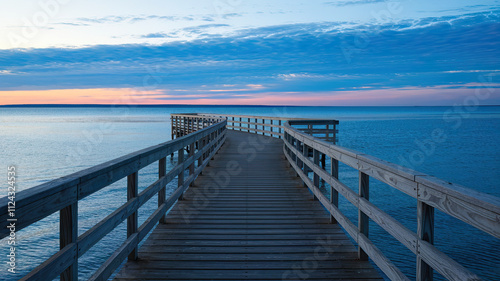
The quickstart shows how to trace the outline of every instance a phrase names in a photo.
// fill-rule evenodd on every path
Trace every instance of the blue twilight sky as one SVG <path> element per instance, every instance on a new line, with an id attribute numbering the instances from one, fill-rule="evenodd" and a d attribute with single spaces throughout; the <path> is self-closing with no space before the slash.
<path id="1" fill-rule="evenodd" d="M 191 1 L 69 0 L 5 1 L 0 2 L 0 104 L 31 103 L 113 103 L 121 96 L 135 103 L 271 104 L 346 105 L 447 105 L 471 103 L 500 104 L 500 4 L 498 0 L 480 1 L 432 1 L 330 0 L 316 1 L 207 0 Z"/>

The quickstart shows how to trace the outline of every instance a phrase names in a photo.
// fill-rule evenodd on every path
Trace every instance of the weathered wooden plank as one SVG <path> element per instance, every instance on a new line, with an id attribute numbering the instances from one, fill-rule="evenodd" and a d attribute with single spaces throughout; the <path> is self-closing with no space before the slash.
<path id="1" fill-rule="evenodd" d="M 138 194 L 138 174 L 139 173 L 135 172 L 127 177 L 127 201 L 137 198 Z M 138 221 L 138 213 L 136 207 L 134 211 L 130 216 L 127 217 L 127 237 L 131 237 L 132 235 L 137 233 Z M 128 255 L 129 260 L 137 260 L 137 248 L 134 248 L 130 253 L 129 257 Z"/>
<path id="2" fill-rule="evenodd" d="M 297 265 L 295 261 L 280 261 L 278 260 L 262 262 L 258 261 L 227 261 L 223 264 L 218 261 L 205 261 L 201 263 L 198 261 L 171 261 L 167 260 L 163 261 L 154 261 L 154 262 L 146 260 L 147 261 L 140 261 L 136 263 L 128 263 L 123 268 L 136 270 L 161 268 L 168 269 L 183 269 L 187 270 L 192 269 L 216 269 L 220 268 L 229 269 L 248 269 L 252 270 L 267 269 L 280 269 L 287 270 Z M 317 260 L 317 268 L 326 269 L 337 269 L 337 270 L 346 268 L 355 269 L 368 269 L 372 267 L 370 264 L 349 260 Z"/>
<path id="3" fill-rule="evenodd" d="M 276 261 L 301 264 L 306 258 L 313 256 L 319 246 L 329 253 L 322 261 L 350 262 L 354 265 L 337 276 L 344 278 L 351 276 L 364 277 L 358 273 L 353 273 L 354 269 L 368 270 L 365 277 L 376 279 L 380 277 L 367 262 L 356 261 L 356 249 L 337 225 L 330 224 L 329 216 L 317 202 L 308 200 L 306 189 L 300 188 L 300 181 L 295 180 L 292 173 L 287 172 L 287 176 L 283 176 L 285 171 L 290 171 L 287 165 L 270 165 L 264 161 L 285 162 L 282 157 L 265 158 L 254 161 L 241 158 L 241 152 L 234 148 L 242 141 L 230 135 L 228 140 L 217 157 L 213 161 L 213 166 L 206 169 L 196 182 L 185 194 L 184 200 L 179 202 L 167 216 L 167 224 L 159 225 L 148 238 L 140 252 L 140 262 L 148 261 L 148 267 L 135 266 L 126 266 L 117 276 L 117 280 L 134 276 L 139 278 L 212 279 L 212 276 L 202 274 L 203 267 L 189 267 L 195 264 L 202 265 L 207 261 L 212 263 L 210 269 L 219 278 L 234 279 L 232 275 L 220 274 L 220 269 L 231 270 L 226 263 L 235 261 L 261 263 L 265 261 Z M 243 173 L 232 176 L 228 186 L 222 185 L 210 177 L 211 173 L 225 169 L 228 162 L 247 164 L 241 165 Z M 204 187 L 210 187 L 209 191 L 217 188 L 219 196 L 212 198 L 206 198 L 206 206 L 200 207 L 199 196 L 207 194 Z M 265 148 L 257 151 L 279 155 L 282 145 L 271 144 L 275 152 L 265 149 L 266 144 L 260 144 Z M 198 212 L 186 221 L 184 208 L 194 208 Z M 255 269 L 244 268 L 254 272 L 254 277 L 273 279 L 259 272 L 255 264 Z M 171 276 L 165 262 L 171 264 L 175 263 L 175 274 Z M 262 173 L 269 169 L 280 175 L 280 178 L 273 178 L 270 172 L 267 177 Z M 278 276 L 276 267 L 268 266 L 268 269 Z M 252 276 L 238 275 L 244 279 L 250 281 Z M 249 134 L 239 133 L 243 140 Z M 261 169 L 248 168 L 259 164 Z M 329 269 L 324 275 L 332 275 Z"/>
<path id="4" fill-rule="evenodd" d="M 373 157 L 365 155 L 358 155 L 358 170 L 399 190 L 413 197 L 413 198 L 417 198 L 417 184 L 414 180 L 416 174 L 409 174 L 408 172 L 404 172 L 404 168 L 390 163 L 379 160 Z M 398 167 L 402 168 L 398 171 Z"/>
<path id="5" fill-rule="evenodd" d="M 37 267 L 24 277 L 19 280 L 22 281 L 33 281 L 52 280 L 58 276 L 65 270 L 72 265 L 77 261 L 77 247 L 76 243 L 71 243 L 58 252 L 50 258 Z"/>
<path id="6" fill-rule="evenodd" d="M 359 172 L 359 197 L 364 199 L 368 201 L 369 199 L 369 176 L 363 172 Z M 369 236 L 369 217 L 358 207 L 358 225 L 359 233 L 363 235 L 368 238 Z M 358 249 L 358 256 L 360 260 L 368 260 L 368 255 L 363 251 L 360 246 Z"/>
<path id="7" fill-rule="evenodd" d="M 359 204 L 359 209 L 369 217 L 386 231 L 393 237 L 404 245 L 415 254 L 417 253 L 417 235 L 413 232 L 404 226 L 399 222 L 377 207 L 372 203 L 364 199 L 360 199 Z"/>
<path id="8" fill-rule="evenodd" d="M 175 149 L 179 146 L 202 139 L 213 131 L 225 127 L 225 121 L 190 135 L 171 141 L 144 149 L 107 162 L 35 187 L 19 192 L 16 197 L 16 217 L 19 221 L 16 225 L 17 231 L 39 220 L 44 218 L 65 207 L 75 203 L 77 201 L 106 186 L 119 180 L 143 167 L 148 165 L 171 153 Z M 7 217 L 7 198 L 0 198 L 0 238 L 7 236 L 8 232 L 6 227 Z"/>
<path id="9" fill-rule="evenodd" d="M 19 203 L 16 201 L 16 210 L 15 214 L 17 219 L 16 226 L 16 232 L 52 214 L 68 206 L 77 202 L 77 189 L 75 185 L 60 189 L 57 185 L 55 188 L 59 192 L 52 195 L 50 191 L 48 196 L 36 192 L 32 195 L 28 195 L 30 191 L 26 190 L 19 192 L 26 200 Z M 0 239 L 10 235 L 10 230 L 6 227 L 10 223 L 7 219 L 11 218 L 8 216 L 7 197 L 3 197 L 0 204 L 1 208 L 0 223 Z M 16 200 L 18 197 L 16 194 Z"/>
<path id="10" fill-rule="evenodd" d="M 315 165 L 309 158 L 305 157 L 299 153 L 296 149 L 290 146 L 289 148 L 293 153 L 297 153 L 298 157 L 304 162 L 308 164 L 310 168 L 329 184 L 334 187 L 334 189 L 338 191 L 345 198 L 356 207 L 358 206 L 358 195 L 348 187 L 337 179 L 330 175 L 323 169 L 317 165 Z"/>
<path id="11" fill-rule="evenodd" d="M 163 246 L 167 245 L 172 246 L 201 246 L 212 247 L 225 246 L 223 247 L 234 246 L 259 247 L 267 247 L 293 246 L 301 246 L 308 247 L 322 245 L 316 240 L 284 240 L 280 241 L 272 240 L 247 240 L 249 239 L 220 241 L 214 240 L 171 240 L 151 239 L 142 245 L 149 246 Z M 342 238 L 342 234 L 338 234 L 339 239 L 329 239 L 327 242 L 333 246 L 337 245 L 346 246 L 350 246 L 353 250 L 353 245 L 344 235 Z"/>
<path id="12" fill-rule="evenodd" d="M 230 269 L 222 270 L 192 270 L 186 270 L 164 269 L 158 268 L 151 270 L 145 269 L 138 271 L 130 271 L 133 273 L 127 276 L 127 278 L 146 278 L 150 280 L 169 280 L 173 279 L 200 280 L 216 280 L 220 279 L 225 280 L 244 280 L 256 278 L 261 279 L 274 279 L 283 278 L 283 280 L 296 280 L 297 276 L 291 277 L 289 276 L 293 276 L 293 269 L 285 270 L 274 270 L 270 269 L 254 270 L 234 270 Z M 370 278 L 378 273 L 372 268 L 372 269 L 361 268 L 354 271 L 346 270 L 315 270 L 308 274 L 311 279 L 321 278 L 344 279 L 355 279 Z"/>
<path id="13" fill-rule="evenodd" d="M 447 279 L 450 280 L 482 280 L 478 276 L 472 273 L 466 269 L 458 263 L 440 251 L 431 244 L 422 240 L 418 240 L 418 249 L 419 253 L 418 257 L 422 259 L 430 266 L 437 271 Z"/>
<path id="14" fill-rule="evenodd" d="M 135 233 L 130 236 L 127 239 L 99 268 L 89 279 L 89 281 L 106 281 L 120 265 L 125 258 L 133 253 L 135 249 L 139 242 L 137 233 Z"/>
<path id="15" fill-rule="evenodd" d="M 79 204 L 75 203 L 67 207 L 66 207 L 60 211 L 60 250 L 62 250 L 69 245 L 77 242 L 78 234 L 78 205 Z M 60 281 L 69 281 L 78 280 L 78 261 L 69 266 L 60 276 Z"/>
<path id="16" fill-rule="evenodd" d="M 159 160 L 158 167 L 158 172 L 159 180 L 161 180 L 166 174 L 167 165 L 166 164 L 166 157 L 163 157 L 163 158 Z M 160 190 L 158 192 L 158 207 L 161 207 L 164 202 L 165 202 L 166 198 L 166 183 L 164 186 L 163 182 L 160 186 Z M 165 215 L 162 215 L 159 221 L 161 223 L 165 223 Z"/>
<path id="17" fill-rule="evenodd" d="M 371 241 L 364 235 L 360 233 L 357 240 L 359 245 L 363 250 L 382 271 L 392 280 L 405 280 L 409 281 L 410 279 L 401 272 L 398 267 L 393 264 Z"/>
<path id="18" fill-rule="evenodd" d="M 462 193 L 460 191 L 466 192 L 468 189 L 453 184 L 449 184 L 437 179 L 430 177 L 417 176 L 416 179 L 419 182 L 418 189 L 419 200 L 475 227 L 497 238 L 500 238 L 500 202 L 495 206 L 495 198 L 483 194 L 479 195 L 476 191 L 472 192 Z M 480 198 L 486 199 L 483 202 Z M 453 191 L 454 187 L 458 191 Z"/>
<path id="19" fill-rule="evenodd" d="M 417 232 L 419 240 L 425 241 L 431 244 L 434 244 L 434 208 L 428 205 L 423 202 L 419 201 L 418 204 L 418 212 L 417 216 L 418 224 L 418 228 Z M 417 281 L 433 281 L 433 269 L 426 263 L 422 259 L 417 252 Z"/>

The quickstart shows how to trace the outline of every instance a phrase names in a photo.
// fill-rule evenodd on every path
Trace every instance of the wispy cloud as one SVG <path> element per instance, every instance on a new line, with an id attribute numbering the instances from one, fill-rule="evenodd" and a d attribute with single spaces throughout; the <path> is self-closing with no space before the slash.
<path id="1" fill-rule="evenodd" d="M 325 4 L 330 5 L 341 7 L 348 6 L 356 5 L 371 4 L 376 3 L 385 2 L 388 0 L 340 0 L 336 1 L 333 1 L 325 2 Z"/>
<path id="2" fill-rule="evenodd" d="M 203 24 L 182 29 L 182 31 L 200 35 L 201 39 L 168 43 L 159 46 L 143 45 L 96 46 L 76 49 L 40 49 L 0 51 L 0 60 L 4 73 L 0 73 L 0 90 L 37 89 L 135 88 L 149 90 L 156 89 L 169 96 L 164 98 L 181 98 L 186 95 L 200 94 L 208 96 L 218 94 L 216 100 L 237 98 L 242 99 L 240 95 L 279 95 L 286 93 L 291 96 L 304 96 L 311 93 L 335 93 L 346 92 L 342 96 L 358 91 L 370 91 L 374 95 L 390 89 L 411 89 L 415 95 L 419 93 L 416 89 L 438 90 L 470 92 L 480 85 L 478 75 L 487 76 L 497 72 L 500 61 L 500 18 L 497 14 L 476 14 L 423 19 L 418 21 L 408 21 L 377 27 L 367 25 L 342 28 L 343 23 L 323 23 L 295 24 L 246 29 L 222 36 L 206 31 L 226 28 L 226 24 Z M 355 45 L 360 29 L 368 39 L 362 47 Z M 351 61 L 346 60 L 345 45 L 355 48 Z M 162 38 L 170 35 L 166 33 L 152 33 L 143 36 L 147 38 Z M 493 88 L 499 86 L 491 80 L 489 86 Z"/>
<path id="3" fill-rule="evenodd" d="M 203 24 L 205 25 L 200 25 L 187 27 L 178 29 L 168 32 L 162 32 L 152 33 L 140 36 L 140 38 L 192 38 L 190 39 L 201 37 L 212 36 L 218 32 L 210 32 L 219 28 L 228 27 L 231 25 L 225 24 Z"/>
<path id="4" fill-rule="evenodd" d="M 75 19 L 75 22 L 61 22 L 57 24 L 77 25 L 90 24 L 100 24 L 119 23 L 128 22 L 133 23 L 143 21 L 153 20 L 172 21 L 199 21 L 212 22 L 219 19 L 228 19 L 241 16 L 241 14 L 237 13 L 227 13 L 219 15 L 212 14 L 204 15 L 194 15 L 182 16 L 178 15 L 176 16 L 168 15 L 170 16 L 156 15 L 139 15 L 119 16 L 111 15 L 103 17 L 82 17 Z"/>

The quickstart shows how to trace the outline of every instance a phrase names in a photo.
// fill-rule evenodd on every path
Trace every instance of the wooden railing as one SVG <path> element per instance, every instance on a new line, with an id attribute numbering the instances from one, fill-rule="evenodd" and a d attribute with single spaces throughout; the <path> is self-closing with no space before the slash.
<path id="1" fill-rule="evenodd" d="M 213 122 L 210 120 L 226 119 L 228 123 L 226 128 L 234 130 L 266 135 L 279 138 L 283 138 L 284 127 L 284 123 L 289 120 L 294 120 L 296 128 L 318 138 L 332 143 L 336 143 L 337 129 L 338 121 L 334 120 L 320 120 L 297 118 L 291 118 L 260 116 L 238 115 L 228 115 L 197 113 L 188 113 L 186 114 L 171 114 L 172 126 L 172 137 L 182 136 L 194 131 L 203 126 L 204 122 Z"/>
<path id="2" fill-rule="evenodd" d="M 226 128 L 272 136 L 284 139 L 284 153 L 291 165 L 314 195 L 329 212 L 333 223 L 339 223 L 359 246 L 359 259 L 370 259 L 392 280 L 409 280 L 369 239 L 369 219 L 376 223 L 416 255 L 417 265 L 417 280 L 432 280 L 434 269 L 450 280 L 480 280 L 477 276 L 434 247 L 434 212 L 435 208 L 500 239 L 500 199 L 393 164 L 362 153 L 334 145 L 338 121 L 297 119 L 273 117 L 208 114 L 172 114 L 172 132 L 174 140 L 136 152 L 108 162 L 18 193 L 16 199 L 16 231 L 24 228 L 56 212 L 60 212 L 60 250 L 21 280 L 51 280 L 60 274 L 62 280 L 77 280 L 78 258 L 127 218 L 127 239 L 93 275 L 90 280 L 106 280 L 127 257 L 132 260 L 136 259 L 138 245 L 158 222 L 164 222 L 165 213 L 182 195 L 225 141 Z M 127 202 L 83 234 L 78 237 L 78 201 L 125 177 L 127 178 Z M 417 199 L 418 219 L 417 234 L 411 231 L 371 202 L 369 198 L 369 180 L 370 176 L 412 197 Z M 159 179 L 138 194 L 138 170 L 158 161 Z M 357 170 L 359 174 L 359 192 L 354 192 L 339 180 L 339 161 Z M 139 227 L 137 213 L 139 208 L 155 194 L 158 194 L 158 209 Z M 339 194 L 358 209 L 358 226 L 354 225 L 338 208 Z M 0 239 L 9 235 L 7 198 L 0 198 Z M 178 152 L 178 165 L 166 172 L 166 156 Z M 179 186 L 170 197 L 166 199 L 165 186 L 177 177 Z M 319 190 L 320 179 L 330 185 L 330 199 Z M 327 156 L 331 163 L 331 171 L 325 170 Z M 189 151 L 188 158 L 183 157 L 186 147 Z M 186 169 L 189 173 L 185 179 Z"/>
<path id="3" fill-rule="evenodd" d="M 480 278 L 434 247 L 434 212 L 435 208 L 497 238 L 500 238 L 500 199 L 459 185 L 453 184 L 425 174 L 352 150 L 335 145 L 337 120 L 329 120 L 287 119 L 288 118 L 238 115 L 191 114 L 183 116 L 188 119 L 203 116 L 214 118 L 226 118 L 230 129 L 237 130 L 283 138 L 285 155 L 291 165 L 313 194 L 330 213 L 332 222 L 340 224 L 358 245 L 359 258 L 365 260 L 369 258 L 392 280 L 409 280 L 393 262 L 384 255 L 369 238 L 369 219 L 377 224 L 416 255 L 417 280 L 433 280 L 433 269 L 449 280 L 480 280 Z M 369 196 L 369 180 L 370 176 L 412 197 L 417 199 L 417 233 L 410 230 L 371 202 Z M 339 180 L 339 163 L 343 163 L 357 170 L 359 175 L 357 194 Z M 339 209 L 339 194 L 358 209 L 358 225 L 353 224 Z M 330 186 L 330 199 L 319 190 L 321 179 Z M 325 170 L 325 158 L 330 159 L 330 171 Z M 326 128 L 316 128 L 322 124 L 327 124 Z M 276 126 L 267 126 L 273 122 L 277 122 Z"/>
<path id="4" fill-rule="evenodd" d="M 500 199 L 405 168 L 362 153 L 344 148 L 325 142 L 294 128 L 295 120 L 284 124 L 284 152 L 291 165 L 314 195 L 331 214 L 333 222 L 338 222 L 358 245 L 359 258 L 365 260 L 369 257 L 391 280 L 409 280 L 374 244 L 369 238 L 369 219 L 376 223 L 416 255 L 417 269 L 417 280 L 433 280 L 433 269 L 449 280 L 480 280 L 480 278 L 434 247 L 434 212 L 435 208 L 449 215 L 459 219 L 495 237 L 500 239 Z M 412 197 L 417 199 L 418 220 L 417 233 L 413 232 L 369 201 L 369 180 L 370 176 Z M 354 192 L 339 180 L 339 161 L 357 170 L 359 174 L 359 193 Z M 358 209 L 358 226 L 354 225 L 339 209 L 339 194 L 345 198 Z M 330 185 L 330 198 L 326 197 L 319 189 L 320 178 Z M 324 164 L 320 165 L 319 159 L 326 156 L 331 160 L 331 170 L 327 171 Z M 312 179 L 308 176 L 311 171 Z"/>
<path id="5" fill-rule="evenodd" d="M 225 141 L 226 121 L 218 118 L 200 124 L 196 132 L 116 159 L 96 166 L 17 193 L 16 200 L 16 231 L 28 227 L 34 223 L 56 212 L 60 212 L 60 250 L 20 280 L 51 280 L 60 275 L 60 280 L 78 280 L 78 259 L 94 245 L 126 219 L 127 223 L 127 239 L 92 276 L 89 280 L 107 280 L 125 259 L 133 260 L 137 259 L 138 245 L 158 222 L 163 223 L 166 211 L 172 207 L 196 178 Z M 127 178 L 127 202 L 83 234 L 78 237 L 78 201 L 125 177 Z M 154 162 L 158 162 L 158 180 L 138 194 L 138 171 Z M 156 194 L 158 194 L 158 208 L 146 220 L 142 225 L 138 227 L 138 209 Z M 8 219 L 8 198 L 0 198 L 0 239 L 10 235 L 7 225 Z M 178 164 L 167 173 L 166 156 L 178 151 Z M 169 198 L 166 198 L 166 185 L 177 177 L 178 187 Z M 184 151 L 187 147 L 189 152 L 185 159 Z M 188 169 L 188 177 L 184 176 Z"/>

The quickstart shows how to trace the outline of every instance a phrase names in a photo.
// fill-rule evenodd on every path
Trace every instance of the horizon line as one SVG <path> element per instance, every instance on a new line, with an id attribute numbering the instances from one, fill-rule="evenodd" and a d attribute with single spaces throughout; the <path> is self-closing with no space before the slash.
<path id="1" fill-rule="evenodd" d="M 197 107 L 452 107 L 455 105 L 260 105 L 256 104 L 252 105 L 243 105 L 239 104 L 229 105 L 223 104 L 219 105 L 211 104 L 7 104 L 5 105 L 0 105 L 0 107 L 182 107 L 186 106 Z M 495 105 L 476 105 L 479 107 L 491 107 L 500 106 L 500 104 Z"/>

